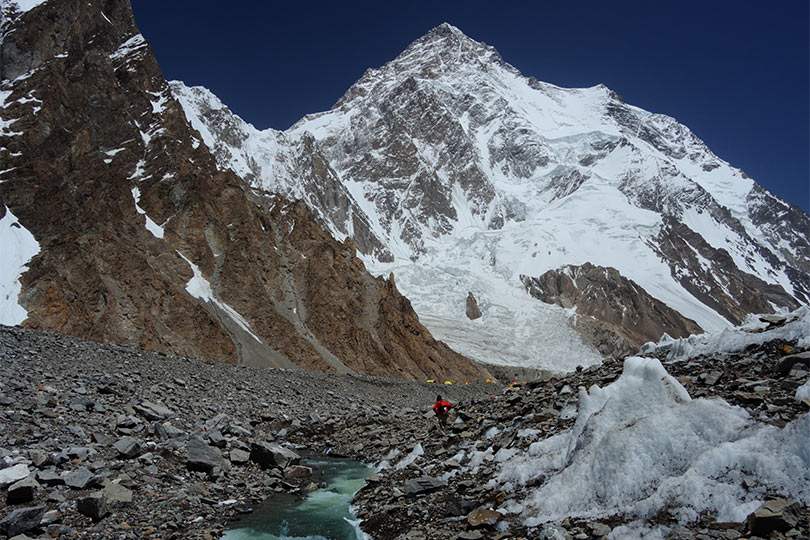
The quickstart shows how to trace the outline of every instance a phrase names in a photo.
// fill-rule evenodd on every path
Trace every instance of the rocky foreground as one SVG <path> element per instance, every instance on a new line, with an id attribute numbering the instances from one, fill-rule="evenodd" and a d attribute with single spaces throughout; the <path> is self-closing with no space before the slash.
<path id="1" fill-rule="evenodd" d="M 436 391 L 435 385 L 366 377 L 340 376 L 318 372 L 227 366 L 139 350 L 130 346 L 103 345 L 59 335 L 0 326 L 0 494 L 0 533 L 12 537 L 20 533 L 51 538 L 217 538 L 231 517 L 276 492 L 300 490 L 310 484 L 305 471 L 295 467 L 298 458 L 288 450 L 300 453 L 332 451 L 370 461 L 396 445 L 415 442 L 388 438 L 388 426 L 410 423 L 431 407 Z M 479 382 L 468 386 L 442 386 L 441 391 L 452 400 L 486 397 L 497 389 Z M 333 443 L 329 434 L 341 434 Z"/>
<path id="2" fill-rule="evenodd" d="M 219 365 L 138 350 L 130 346 L 103 345 L 45 333 L 0 326 L 0 535 L 36 538 L 218 538 L 229 521 L 272 494 L 282 492 L 306 494 L 313 487 L 308 468 L 299 465 L 299 455 L 309 452 L 348 456 L 382 468 L 354 499 L 366 531 L 378 539 L 603 538 L 630 519 L 622 516 L 591 520 L 570 519 L 530 528 L 503 508 L 526 494 L 530 484 L 508 493 L 488 485 L 498 466 L 492 455 L 500 449 L 526 449 L 534 440 L 559 433 L 574 424 L 578 387 L 605 386 L 620 376 L 623 362 L 614 360 L 561 378 L 544 377 L 508 386 L 481 383 L 449 386 L 301 371 Z M 765 422 L 781 426 L 807 413 L 809 403 L 795 400 L 796 389 L 807 379 L 810 360 L 790 343 L 775 341 L 705 362 L 701 358 L 666 366 L 694 396 L 719 396 Z M 698 522 L 670 529 L 673 538 L 800 538 L 810 535 L 810 509 L 776 494 L 745 523 L 718 523 L 708 514 Z M 430 408 L 437 391 L 459 406 L 446 432 L 431 417 Z M 459 462 L 458 451 L 482 450 L 481 463 Z"/>

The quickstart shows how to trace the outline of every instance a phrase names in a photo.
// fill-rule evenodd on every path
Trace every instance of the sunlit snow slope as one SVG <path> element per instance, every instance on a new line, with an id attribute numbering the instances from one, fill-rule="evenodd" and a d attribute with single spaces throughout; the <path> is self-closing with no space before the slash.
<path id="1" fill-rule="evenodd" d="M 286 193 L 306 200 L 337 239 L 351 236 L 373 273 L 395 272 L 397 283 L 431 332 L 460 352 L 481 361 L 564 370 L 598 361 L 598 355 L 582 342 L 569 323 L 571 312 L 528 297 L 519 278 L 586 262 L 616 269 L 656 298 L 708 330 L 718 330 L 738 321 L 754 307 L 745 303 L 756 296 L 758 310 L 797 306 L 810 298 L 810 219 L 800 210 L 772 196 L 744 174 L 717 157 L 685 127 L 668 117 L 629 106 L 607 88 L 565 89 L 524 77 L 501 59 L 497 52 L 446 24 L 433 29 L 386 66 L 368 71 L 330 111 L 307 116 L 286 132 L 260 131 L 235 116 L 209 91 L 173 83 L 173 92 L 221 165 L 249 179 L 256 188 Z M 465 318 L 465 300 L 469 290 L 478 298 L 484 316 L 472 322 Z"/>

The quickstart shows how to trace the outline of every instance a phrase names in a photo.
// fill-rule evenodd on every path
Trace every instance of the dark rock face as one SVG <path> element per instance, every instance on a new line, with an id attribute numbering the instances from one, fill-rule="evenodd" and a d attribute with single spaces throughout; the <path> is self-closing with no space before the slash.
<path id="1" fill-rule="evenodd" d="M 755 185 L 754 189 L 748 194 L 749 215 L 754 224 L 762 228 L 763 232 L 769 237 L 771 244 L 779 249 L 783 242 L 791 247 L 795 252 L 786 249 L 780 250 L 791 264 L 806 274 L 810 273 L 810 217 L 796 206 L 781 200 L 769 194 L 760 185 Z M 810 296 L 805 288 L 804 295 L 805 301 L 810 300 Z"/>
<path id="2" fill-rule="evenodd" d="M 703 331 L 694 321 L 686 318 L 651 296 L 634 282 L 623 277 L 616 269 L 596 266 L 587 263 L 581 266 L 567 266 L 559 270 L 551 270 L 537 278 L 522 276 L 523 284 L 530 295 L 547 303 L 553 303 L 565 308 L 576 307 L 577 318 L 576 326 L 586 341 L 591 343 L 604 355 L 619 357 L 636 352 L 646 341 L 657 341 L 665 332 L 674 337 L 683 337 Z"/>
<path id="3" fill-rule="evenodd" d="M 463 378 L 481 374 L 477 366 L 433 339 L 389 280 L 371 278 L 355 255 L 354 247 L 337 244 L 304 205 L 251 188 L 233 173 L 220 171 L 172 96 L 148 45 L 136 29 L 128 1 L 109 2 L 70 0 L 46 3 L 5 21 L 1 48 L 3 87 L 10 92 L 2 118 L 13 122 L 14 132 L 0 134 L 0 170 L 8 170 L 0 187 L 0 199 L 42 246 L 23 277 L 20 300 L 29 313 L 25 326 L 224 362 L 393 375 L 412 378 L 435 376 Z M 160 419 L 167 411 L 141 406 L 138 411 L 149 419 Z M 311 168 L 317 172 L 323 167 L 313 160 Z M 28 77 L 11 80 L 22 72 Z"/>
<path id="4" fill-rule="evenodd" d="M 686 290 L 693 294 L 696 298 L 722 315 L 733 324 L 740 324 L 748 313 L 773 313 L 773 305 L 795 310 L 800 304 L 779 285 L 769 284 L 754 276 L 738 269 L 731 257 L 725 250 L 713 248 L 698 234 L 682 223 L 670 218 L 665 218 L 663 226 L 655 245 L 652 246 L 670 266 L 672 274 Z M 709 267 L 701 263 L 701 259 L 709 262 Z"/>
<path id="5" fill-rule="evenodd" d="M 223 169 L 234 162 L 243 163 L 238 174 L 253 187 L 274 191 L 293 199 L 303 198 L 313 210 L 317 221 L 323 225 L 335 227 L 342 235 L 351 235 L 359 251 L 383 261 L 393 260 L 392 256 L 373 231 L 368 218 L 350 194 L 315 143 L 310 135 L 292 144 L 281 133 L 275 134 L 278 145 L 284 148 L 272 163 L 277 169 L 262 171 L 262 165 L 253 153 L 256 149 L 246 144 L 250 136 L 248 126 L 207 90 L 201 87 L 187 88 L 181 83 L 172 83 L 173 94 L 192 104 L 198 112 L 198 119 L 216 138 L 211 151 Z M 296 186 L 289 186 L 278 180 L 278 176 L 296 177 Z"/>

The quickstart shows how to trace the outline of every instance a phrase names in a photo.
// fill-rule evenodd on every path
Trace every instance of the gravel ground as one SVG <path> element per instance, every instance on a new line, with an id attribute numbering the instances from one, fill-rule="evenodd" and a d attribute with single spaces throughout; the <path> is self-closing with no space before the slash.
<path id="1" fill-rule="evenodd" d="M 488 460 L 471 469 L 453 459 L 460 449 L 526 449 L 532 440 L 517 435 L 527 427 L 549 437 L 573 426 L 574 416 L 562 412 L 577 406 L 576 388 L 610 384 L 622 373 L 623 361 L 614 359 L 561 377 L 540 373 L 499 372 L 500 377 L 521 383 L 508 386 L 494 384 L 446 385 L 314 372 L 227 366 L 143 351 L 133 347 L 99 344 L 47 333 L 0 326 L 0 537 L 24 533 L 33 538 L 104 538 L 217 539 L 231 520 L 277 492 L 304 494 L 315 487 L 307 470 L 298 465 L 298 455 L 309 453 L 345 456 L 375 465 L 387 458 L 392 466 L 374 475 L 354 499 L 365 529 L 378 539 L 558 538 L 583 540 L 603 537 L 627 520 L 620 515 L 592 521 L 569 519 L 532 530 L 497 509 L 525 492 L 503 493 L 486 486 L 497 465 Z M 786 365 L 785 358 L 808 355 L 791 343 L 774 341 L 735 353 L 666 365 L 694 397 L 718 396 L 749 411 L 751 416 L 780 427 L 806 413 L 810 403 L 795 400 L 795 391 L 808 377 L 810 358 Z M 736 539 L 757 538 L 746 524 L 720 524 L 705 515 L 700 522 L 674 529 L 672 538 Z M 762 533 L 772 538 L 807 538 L 809 507 L 789 505 L 776 510 L 794 524 L 787 530 Z M 437 392 L 458 405 L 451 425 L 441 430 L 430 410 Z M 408 466 L 401 462 L 415 447 L 421 455 Z"/>
<path id="2" fill-rule="evenodd" d="M 367 460 L 380 457 L 371 447 L 387 448 L 402 441 L 386 441 L 386 430 L 379 431 L 370 445 L 367 432 L 354 426 L 384 425 L 409 419 L 429 411 L 438 390 L 452 401 L 481 399 L 501 390 L 496 385 L 481 383 L 451 386 L 293 370 L 265 369 L 214 364 L 139 350 L 133 347 L 92 343 L 65 336 L 0 326 L 0 460 L 0 494 L 0 534 L 25 530 L 24 508 L 36 515 L 46 511 L 43 525 L 26 533 L 51 538 L 217 538 L 230 518 L 276 492 L 306 490 L 308 478 L 293 478 L 284 471 L 294 463 L 263 465 L 245 457 L 256 443 L 278 443 L 299 453 L 325 451 Z M 11 476 L 12 467 L 25 468 L 25 476 L 36 481 L 32 496 L 18 486 L 21 502 L 9 502 L 12 484 L 3 485 L 3 472 Z M 77 509 L 92 506 L 109 485 L 125 487 L 132 502 L 120 502 L 111 495 L 104 500 L 107 510 Z M 200 449 L 209 463 L 189 462 L 190 440 L 202 441 Z M 339 432 L 338 440 L 331 442 L 329 432 Z M 362 439 L 350 436 L 354 432 L 366 436 Z"/>

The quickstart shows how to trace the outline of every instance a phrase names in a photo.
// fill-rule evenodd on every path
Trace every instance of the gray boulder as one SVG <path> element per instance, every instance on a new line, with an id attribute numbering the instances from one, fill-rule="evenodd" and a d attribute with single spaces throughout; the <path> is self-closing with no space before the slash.
<path id="1" fill-rule="evenodd" d="M 231 462 L 237 464 L 242 464 L 247 463 L 250 459 L 250 453 L 246 451 L 239 449 L 234 449 L 230 451 L 229 457 Z"/>
<path id="2" fill-rule="evenodd" d="M 85 489 L 94 481 L 94 474 L 85 467 L 80 468 L 63 475 L 64 483 L 72 489 Z"/>
<path id="3" fill-rule="evenodd" d="M 10 537 L 27 532 L 38 527 L 44 514 L 47 510 L 47 506 L 31 507 L 21 508 L 13 511 L 0 520 L 0 530 Z"/>
<path id="4" fill-rule="evenodd" d="M 207 444 L 201 439 L 197 437 L 192 437 L 188 442 L 186 446 L 188 454 L 187 461 L 187 469 L 195 471 L 210 472 L 216 467 L 222 467 L 224 461 L 220 450 Z"/>
<path id="5" fill-rule="evenodd" d="M 33 477 L 28 477 L 13 484 L 8 488 L 7 495 L 7 502 L 9 505 L 27 503 L 33 501 L 36 493 L 40 486 Z"/>
<path id="6" fill-rule="evenodd" d="M 138 440 L 128 436 L 125 436 L 119 440 L 113 445 L 120 455 L 122 457 L 129 459 L 137 456 L 141 450 L 141 445 Z"/>
<path id="7" fill-rule="evenodd" d="M 312 468 L 301 465 L 292 465 L 284 469 L 283 474 L 286 480 L 293 480 L 303 478 L 308 478 L 312 476 Z"/>
<path id="8" fill-rule="evenodd" d="M 230 418 L 223 413 L 219 413 L 213 418 L 206 421 L 204 425 L 205 429 L 209 432 L 218 431 L 222 433 L 227 433 L 230 422 Z"/>
<path id="9" fill-rule="evenodd" d="M 246 428 L 233 424 L 228 427 L 228 432 L 232 435 L 236 437 L 243 437 L 247 438 L 252 436 L 252 432 Z"/>
<path id="10" fill-rule="evenodd" d="M 748 528 L 753 535 L 764 537 L 769 537 L 773 531 L 786 532 L 796 526 L 800 518 L 801 505 L 796 502 L 783 499 L 775 499 L 766 502 L 747 517 L 747 524 Z"/>
<path id="11" fill-rule="evenodd" d="M 98 521 L 104 517 L 110 512 L 110 508 L 107 503 L 102 493 L 98 492 L 77 500 L 77 511 L 82 514 L 89 517 L 95 521 Z"/>
<path id="12" fill-rule="evenodd" d="M 133 500 L 133 492 L 119 483 L 115 482 L 109 484 L 103 489 L 83 498 L 77 500 L 77 510 L 97 522 L 108 514 L 115 508 L 130 504 Z"/>
<path id="13" fill-rule="evenodd" d="M 403 490 L 407 495 L 412 496 L 432 492 L 447 486 L 447 482 L 434 477 L 424 476 L 415 479 L 409 480 L 404 486 Z"/>
<path id="14" fill-rule="evenodd" d="M 468 514 L 466 518 L 468 523 L 473 527 L 488 526 L 494 525 L 503 515 L 499 512 L 489 508 L 479 507 Z"/>
<path id="15" fill-rule="evenodd" d="M 100 492 L 108 506 L 113 507 L 123 506 L 129 504 L 133 501 L 133 492 L 129 489 L 119 483 L 110 483 Z"/>
<path id="16" fill-rule="evenodd" d="M 156 403 L 148 401 L 144 401 L 133 407 L 134 410 L 150 421 L 156 421 L 165 420 L 174 416 L 174 412 L 163 404 Z"/>
<path id="17" fill-rule="evenodd" d="M 775 368 L 775 370 L 779 375 L 784 376 L 790 373 L 790 372 L 796 364 L 801 364 L 807 367 L 810 367 L 810 351 L 806 351 L 804 352 L 790 355 L 782 357 L 778 362 Z"/>
<path id="18" fill-rule="evenodd" d="M 256 463 L 264 469 L 271 468 L 275 468 L 284 469 L 291 465 L 300 463 L 300 456 L 291 450 L 277 444 L 262 441 L 258 441 L 251 444 L 250 460 Z"/>
<path id="19" fill-rule="evenodd" d="M 208 440 L 210 444 L 216 447 L 221 448 L 225 448 L 227 444 L 226 440 L 222 433 L 218 431 L 213 431 L 208 434 Z"/>
<path id="20" fill-rule="evenodd" d="M 55 486 L 64 484 L 64 479 L 56 471 L 52 469 L 37 472 L 37 479 L 42 483 L 48 486 Z"/>
<path id="21" fill-rule="evenodd" d="M 0 489 L 8 487 L 8 486 L 28 477 L 30 475 L 30 471 L 25 464 L 18 464 L 13 466 L 0 470 Z"/>
<path id="22" fill-rule="evenodd" d="M 169 422 L 162 423 L 155 423 L 154 425 L 155 431 L 160 437 L 170 439 L 185 438 L 186 432 L 176 427 Z"/>

